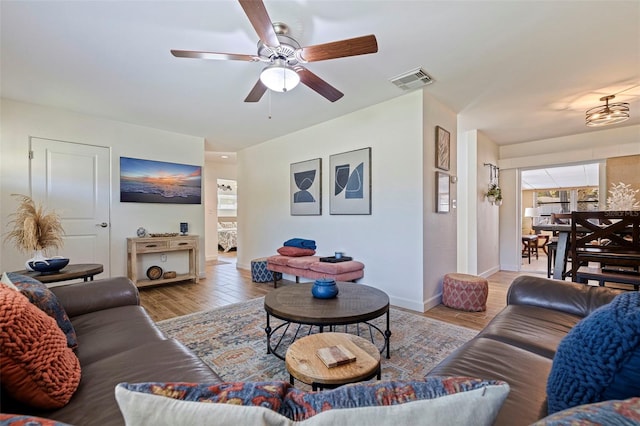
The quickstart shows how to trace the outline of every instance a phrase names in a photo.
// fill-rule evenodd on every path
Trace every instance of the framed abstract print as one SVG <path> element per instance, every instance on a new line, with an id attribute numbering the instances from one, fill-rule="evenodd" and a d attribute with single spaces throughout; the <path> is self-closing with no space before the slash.
<path id="1" fill-rule="evenodd" d="M 290 169 L 290 209 L 291 215 L 322 215 L 321 190 L 322 175 L 321 170 L 321 158 L 291 164 Z"/>
<path id="2" fill-rule="evenodd" d="M 371 214 L 371 148 L 365 148 L 363 149 L 337 154 L 330 156 L 330 214 L 358 215 L 367 215 Z"/>
<path id="3" fill-rule="evenodd" d="M 436 126 L 436 167 L 440 169 L 448 171 L 450 168 L 450 133 L 440 126 Z"/>
<path id="4" fill-rule="evenodd" d="M 448 213 L 450 210 L 450 177 L 448 174 L 441 172 L 436 172 L 436 184 L 437 188 L 436 193 L 436 213 Z"/>

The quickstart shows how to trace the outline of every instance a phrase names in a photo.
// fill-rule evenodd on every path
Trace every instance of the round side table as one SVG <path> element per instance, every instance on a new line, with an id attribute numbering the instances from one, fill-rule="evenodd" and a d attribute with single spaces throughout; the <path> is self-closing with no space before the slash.
<path id="1" fill-rule="evenodd" d="M 320 388 L 334 388 L 342 385 L 371 379 L 375 377 L 380 381 L 381 377 L 380 354 L 378 348 L 369 341 L 358 336 L 346 333 L 327 332 L 310 335 L 297 340 L 288 348 L 285 358 L 286 367 L 290 374 L 290 383 L 294 385 L 294 378 L 304 383 L 311 385 L 314 391 Z M 356 356 L 356 361 L 333 367 L 327 367 L 315 352 L 319 349 L 337 345 L 341 345 Z"/>

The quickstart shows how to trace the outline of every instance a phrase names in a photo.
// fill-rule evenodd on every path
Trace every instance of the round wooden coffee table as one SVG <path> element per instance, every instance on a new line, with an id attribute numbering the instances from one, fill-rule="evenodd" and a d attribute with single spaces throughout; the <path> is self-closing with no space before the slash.
<path id="1" fill-rule="evenodd" d="M 311 385 L 314 391 L 320 388 L 332 388 L 342 385 L 370 379 L 376 377 L 379 381 L 381 377 L 380 354 L 377 347 L 365 339 L 355 335 L 344 333 L 327 332 L 307 336 L 297 340 L 289 346 L 285 356 L 286 367 L 290 375 L 290 383 L 294 385 L 294 378 Z M 355 361 L 333 367 L 327 367 L 316 354 L 317 349 L 341 345 L 357 357 Z"/>
<path id="2" fill-rule="evenodd" d="M 284 339 L 275 339 L 277 330 L 282 331 L 283 335 L 292 323 L 300 325 L 318 326 L 321 334 L 327 326 L 331 332 L 335 326 L 364 323 L 376 330 L 382 335 L 384 341 L 380 353 L 386 348 L 386 357 L 390 358 L 389 339 L 391 335 L 389 315 L 389 299 L 387 294 L 380 290 L 366 285 L 346 282 L 337 282 L 339 293 L 334 299 L 319 299 L 312 296 L 311 289 L 314 283 L 300 283 L 284 286 L 272 291 L 265 296 L 264 305 L 266 316 L 267 352 L 271 353 L 284 360 L 283 351 L 277 352 Z M 386 314 L 386 330 L 382 330 L 377 326 L 368 322 Z M 271 316 L 286 321 L 271 329 Z M 293 340 L 299 336 L 297 330 Z M 272 346 L 272 338 L 277 341 Z"/>

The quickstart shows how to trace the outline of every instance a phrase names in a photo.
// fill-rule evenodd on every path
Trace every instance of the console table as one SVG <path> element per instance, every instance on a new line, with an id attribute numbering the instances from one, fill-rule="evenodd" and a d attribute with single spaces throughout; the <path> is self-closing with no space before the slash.
<path id="1" fill-rule="evenodd" d="M 192 280 L 196 283 L 199 283 L 198 270 L 199 248 L 199 238 L 196 234 L 187 236 L 161 237 L 127 238 L 127 245 L 128 259 L 127 264 L 128 276 L 137 287 L 141 287 L 183 281 Z M 188 273 L 179 273 L 173 278 L 161 278 L 153 280 L 138 278 L 138 256 L 153 253 L 157 253 L 176 252 L 177 251 L 188 251 L 189 257 Z"/>

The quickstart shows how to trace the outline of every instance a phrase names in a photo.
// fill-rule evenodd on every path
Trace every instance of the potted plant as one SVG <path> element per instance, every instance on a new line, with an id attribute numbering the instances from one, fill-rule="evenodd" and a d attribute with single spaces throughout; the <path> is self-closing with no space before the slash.
<path id="1" fill-rule="evenodd" d="M 58 249 L 63 245 L 63 241 L 62 237 L 64 233 L 60 218 L 55 212 L 46 212 L 42 205 L 37 206 L 31 197 L 18 194 L 13 194 L 21 201 L 15 213 L 11 215 L 12 219 L 9 223 L 12 228 L 5 238 L 6 241 L 12 241 L 18 250 L 25 253 L 33 253 L 33 258 L 28 260 L 26 266 L 28 270 L 34 270 L 30 267 L 29 262 L 42 261 L 46 261 L 44 254 L 51 249 Z"/>
<path id="2" fill-rule="evenodd" d="M 484 195 L 487 197 L 488 201 L 499 206 L 500 205 L 502 204 L 502 197 L 501 190 L 498 185 L 495 182 L 494 184 L 490 184 L 488 192 Z"/>

